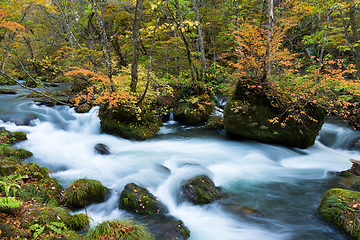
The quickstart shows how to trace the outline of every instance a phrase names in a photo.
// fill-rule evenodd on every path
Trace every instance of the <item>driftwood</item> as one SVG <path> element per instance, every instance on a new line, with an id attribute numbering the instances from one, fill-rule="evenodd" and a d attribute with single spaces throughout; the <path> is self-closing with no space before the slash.
<path id="1" fill-rule="evenodd" d="M 353 163 L 353 164 L 350 170 L 351 172 L 358 176 L 360 176 L 360 161 L 358 160 L 353 159 L 349 159 L 349 161 Z"/>

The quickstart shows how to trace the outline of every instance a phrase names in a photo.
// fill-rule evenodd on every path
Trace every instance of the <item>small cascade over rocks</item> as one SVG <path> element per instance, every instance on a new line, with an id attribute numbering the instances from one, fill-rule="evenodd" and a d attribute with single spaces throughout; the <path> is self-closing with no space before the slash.
<path id="1" fill-rule="evenodd" d="M 31 151 L 34 155 L 26 160 L 52 169 L 51 176 L 62 180 L 63 187 L 67 188 L 73 181 L 83 178 L 96 180 L 111 191 L 105 201 L 88 205 L 86 211 L 91 218 L 90 225 L 94 226 L 99 223 L 136 216 L 133 212 L 119 208 L 120 194 L 127 184 L 134 183 L 145 188 L 167 207 L 169 214 L 147 223 L 150 228 L 170 222 L 175 224 L 179 219 L 190 231 L 190 240 L 210 239 L 243 240 L 256 239 L 278 240 L 299 239 L 333 239 L 342 240 L 349 239 L 337 227 L 330 225 L 316 212 L 324 194 L 331 188 L 348 186 L 343 177 L 333 173 L 350 169 L 352 164 L 348 159 L 360 159 L 360 151 L 348 150 L 343 146 L 360 135 L 358 132 L 332 122 L 325 122 L 313 146 L 306 149 L 290 148 L 247 140 L 236 141 L 229 138 L 223 131 L 210 131 L 199 128 L 167 123 L 152 138 L 145 141 L 133 141 L 101 132 L 97 106 L 84 114 L 76 113 L 74 109 L 64 106 L 47 107 L 37 106 L 27 99 L 16 98 L 16 96 L 1 94 L 0 118 L 8 114 L 30 113 L 37 116 L 26 126 L 0 120 L 0 126 L 11 132 L 22 131 L 27 133 L 27 139 L 13 146 Z M 183 183 L 197 176 L 208 175 L 216 187 L 220 187 L 226 194 L 226 200 L 219 199 L 208 204 L 195 204 L 189 201 L 179 201 L 179 192 Z M 106 145 L 111 151 L 111 155 L 102 155 L 95 152 L 93 147 L 99 143 Z M 252 216 L 250 208 L 262 213 L 265 217 Z M 71 214 L 86 213 L 84 209 L 78 209 Z M 171 221 L 165 218 L 167 215 L 175 217 Z M 242 210 L 250 212 L 244 216 Z M 227 203 L 233 206 L 228 208 Z"/>

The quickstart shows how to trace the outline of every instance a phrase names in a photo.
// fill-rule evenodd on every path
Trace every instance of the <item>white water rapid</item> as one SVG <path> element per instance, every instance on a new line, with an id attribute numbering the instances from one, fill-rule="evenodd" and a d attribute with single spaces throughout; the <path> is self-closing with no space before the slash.
<path id="1" fill-rule="evenodd" d="M 15 145 L 33 152 L 34 156 L 28 159 L 52 170 L 52 176 L 60 178 L 65 187 L 72 181 L 84 177 L 98 180 L 113 191 L 106 202 L 89 206 L 86 211 L 94 220 L 93 224 L 109 219 L 120 218 L 128 213 L 117 208 L 120 193 L 125 185 L 132 182 L 147 188 L 169 208 L 170 214 L 182 220 L 191 232 L 190 240 L 289 239 L 348 239 L 341 232 L 321 218 L 316 210 L 323 194 L 332 187 L 341 187 L 338 177 L 332 173 L 349 169 L 351 165 L 349 158 L 360 159 L 360 152 L 343 149 L 350 141 L 360 136 L 360 133 L 334 123 L 325 123 L 315 145 L 305 150 L 293 149 L 250 141 L 236 141 L 231 139 L 223 132 L 209 132 L 198 127 L 184 126 L 172 121 L 165 124 L 155 138 L 144 141 L 132 141 L 109 135 L 100 133 L 100 124 L 97 114 L 98 108 L 93 108 L 89 113 L 79 114 L 67 107 L 53 107 L 37 106 L 27 101 L 18 101 L 11 110 L 20 113 L 25 110 L 35 116 L 29 126 L 18 126 L 13 123 L 0 121 L 0 126 L 10 131 L 23 131 L 27 134 L 28 140 Z M 189 203 L 179 203 L 177 195 L 182 182 L 199 174 L 206 174 L 214 181 L 215 185 L 223 188 L 228 194 L 227 203 L 240 205 L 253 208 L 261 212 L 263 216 L 253 217 L 239 214 L 219 201 L 209 205 L 195 206 Z M 108 155 L 95 154 L 94 147 L 98 142 L 107 145 L 112 154 Z M 15 99 L 1 97 L 0 117 Z"/>

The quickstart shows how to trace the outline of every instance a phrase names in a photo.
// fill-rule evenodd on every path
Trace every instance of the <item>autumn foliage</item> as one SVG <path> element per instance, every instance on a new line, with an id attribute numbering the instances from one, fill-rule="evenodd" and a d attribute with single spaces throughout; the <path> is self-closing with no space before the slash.
<path id="1" fill-rule="evenodd" d="M 360 84 L 359 80 L 355 80 L 356 72 L 355 65 L 346 63 L 344 59 L 332 59 L 331 56 L 324 58 L 319 75 L 317 80 L 317 60 L 304 72 L 302 68 L 304 60 L 299 55 L 291 53 L 288 49 L 284 47 L 284 39 L 287 28 L 275 27 L 271 46 L 269 62 L 270 66 L 268 81 L 262 84 L 260 80 L 263 69 L 263 61 L 265 53 L 266 35 L 266 30 L 262 29 L 254 22 L 248 21 L 244 21 L 237 32 L 236 29 L 233 33 L 237 47 L 236 52 L 237 62 L 228 62 L 235 70 L 235 74 L 239 76 L 239 80 L 244 82 L 244 87 L 248 89 L 248 92 L 256 93 L 269 99 L 274 107 L 278 108 L 282 113 L 277 117 L 268 121 L 272 123 L 281 123 L 284 127 L 289 120 L 294 120 L 301 123 L 305 121 L 309 117 L 304 109 L 309 104 L 319 107 L 324 108 L 328 114 L 334 114 L 350 122 L 353 127 L 359 127 L 355 122 L 358 112 L 358 102 L 360 98 Z M 286 112 L 290 113 L 286 119 L 280 117 Z"/>

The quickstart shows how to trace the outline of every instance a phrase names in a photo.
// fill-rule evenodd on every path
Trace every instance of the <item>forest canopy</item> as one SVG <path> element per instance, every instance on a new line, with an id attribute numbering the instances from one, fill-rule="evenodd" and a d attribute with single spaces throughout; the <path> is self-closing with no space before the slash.
<path id="1" fill-rule="evenodd" d="M 24 86 L 33 87 L 42 86 L 44 82 L 68 82 L 72 84 L 69 94 L 77 95 L 76 103 L 103 104 L 108 103 L 114 108 L 121 104 L 139 114 L 147 103 L 152 102 L 160 97 L 169 96 L 179 86 L 188 85 L 197 91 L 220 92 L 227 95 L 232 93 L 238 81 L 244 81 L 249 90 L 259 92 L 274 100 L 271 104 L 284 110 L 293 109 L 295 119 L 302 120 L 302 106 L 310 103 L 323 107 L 328 113 L 339 116 L 357 129 L 360 125 L 359 113 L 360 45 L 360 2 L 356 0 L 349 1 L 337 0 L 282 0 L 278 1 L 248 0 L 208 0 L 132 0 L 128 1 L 106 0 L 9 0 L 0 2 L 0 62 L 1 84 L 10 84 L 25 80 Z M 279 119 L 268 119 L 275 122 Z M 196 98 L 191 100 L 196 103 Z"/>

